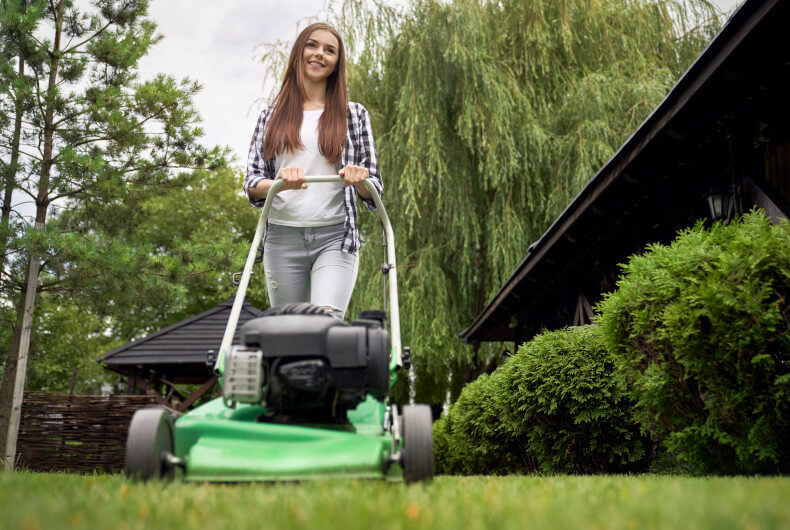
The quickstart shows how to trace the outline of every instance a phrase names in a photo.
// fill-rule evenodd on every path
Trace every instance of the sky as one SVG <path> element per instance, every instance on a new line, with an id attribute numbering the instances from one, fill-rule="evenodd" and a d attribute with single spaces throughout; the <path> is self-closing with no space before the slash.
<path id="1" fill-rule="evenodd" d="M 265 70 L 260 60 L 256 60 L 256 48 L 261 44 L 281 40 L 292 42 L 300 30 L 308 24 L 307 17 L 322 16 L 327 6 L 326 0 L 229 0 L 222 2 L 215 0 L 152 0 L 149 11 L 150 16 L 158 25 L 159 31 L 164 37 L 141 62 L 141 79 L 148 79 L 160 72 L 171 74 L 177 78 L 188 77 L 201 83 L 204 87 L 194 100 L 203 120 L 204 145 L 228 145 L 236 155 L 240 165 L 245 163 L 250 140 L 259 111 L 265 103 L 262 99 L 271 92 L 271 87 L 264 87 Z M 740 0 L 712 0 L 723 11 L 728 11 L 738 4 Z M 401 5 L 408 0 L 394 0 Z"/>
<path id="2" fill-rule="evenodd" d="M 157 23 L 159 31 L 164 37 L 140 63 L 140 79 L 147 79 L 160 72 L 173 75 L 178 79 L 188 77 L 202 84 L 204 89 L 194 99 L 203 120 L 205 135 L 202 141 L 206 146 L 227 145 L 236 153 L 240 163 L 245 162 L 250 140 L 258 114 L 264 103 L 261 99 L 270 92 L 270 88 L 264 88 L 265 71 L 256 51 L 259 45 L 277 40 L 293 41 L 298 31 L 306 25 L 305 18 L 322 14 L 326 8 L 324 0 L 230 0 L 223 2 L 212 0 L 152 0 L 148 15 Z"/>
<path id="3" fill-rule="evenodd" d="M 204 88 L 193 99 L 201 116 L 204 135 L 201 141 L 206 146 L 228 146 L 235 155 L 237 167 L 245 167 L 250 141 L 258 115 L 273 87 L 264 85 L 266 72 L 260 58 L 260 45 L 277 41 L 293 42 L 299 31 L 317 17 L 324 19 L 330 2 L 342 2 L 335 0 L 150 0 L 149 18 L 156 22 L 159 32 L 163 37 L 140 62 L 139 80 L 151 79 L 158 73 L 170 74 L 179 79 L 186 77 L 199 82 Z M 34 213 L 33 201 L 19 193 L 14 194 L 14 208 L 23 218 L 30 218 Z M 726 13 L 739 4 L 742 0 L 710 0 Z M 410 0 L 384 0 L 391 5 L 407 5 Z M 90 0 L 74 0 L 84 8 L 89 6 Z"/>

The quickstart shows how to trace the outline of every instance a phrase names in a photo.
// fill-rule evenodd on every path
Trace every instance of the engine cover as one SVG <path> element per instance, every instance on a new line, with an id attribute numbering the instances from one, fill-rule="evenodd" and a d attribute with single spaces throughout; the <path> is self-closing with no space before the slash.
<path id="1" fill-rule="evenodd" d="M 378 321 L 361 321 L 352 325 L 325 315 L 280 314 L 261 317 L 247 322 L 241 329 L 242 343 L 249 349 L 259 349 L 265 375 L 265 403 L 270 414 L 313 418 L 342 419 L 346 417 L 346 411 L 354 408 L 363 401 L 368 393 L 379 399 L 385 398 L 389 391 L 389 335 Z"/>

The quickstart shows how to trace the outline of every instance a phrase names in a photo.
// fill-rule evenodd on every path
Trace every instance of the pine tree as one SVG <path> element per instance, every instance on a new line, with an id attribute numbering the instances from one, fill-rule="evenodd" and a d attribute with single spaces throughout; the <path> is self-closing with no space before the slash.
<path id="1" fill-rule="evenodd" d="M 33 46 L 29 39 L 43 15 L 45 1 L 34 2 L 27 0 L 8 0 L 3 3 L 0 21 L 0 127 L 2 127 L 4 140 L 7 134 L 10 142 L 1 144 L 0 170 L 3 188 L 0 221 L 0 279 L 5 268 L 7 244 L 10 234 L 14 231 L 11 226 L 12 220 L 13 194 L 17 187 L 16 180 L 20 162 L 20 148 L 23 114 L 32 108 L 32 87 L 25 73 L 25 59 Z"/>
<path id="2" fill-rule="evenodd" d="M 19 29 L 7 37 L 23 61 L 33 105 L 23 107 L 19 162 L 13 180 L 17 193 L 27 196 L 36 207 L 32 221 L 13 228 L 5 243 L 6 264 L 1 285 L 4 299 L 15 304 L 17 316 L 12 345 L 6 361 L 0 393 L 0 449 L 4 449 L 14 381 L 23 380 L 37 291 L 56 288 L 63 278 L 54 277 L 48 282 L 39 283 L 40 271 L 80 269 L 85 282 L 137 276 L 136 263 L 123 245 L 95 246 L 102 240 L 77 233 L 63 233 L 61 224 L 49 222 L 55 207 L 91 212 L 114 212 L 115 227 L 137 215 L 135 207 L 154 192 L 184 185 L 174 169 L 206 164 L 219 155 L 195 143 L 201 133 L 190 97 L 200 88 L 196 83 L 161 75 L 150 81 L 137 80 L 136 63 L 157 40 L 155 24 L 146 18 L 148 2 L 144 0 L 97 0 L 90 11 L 81 11 L 69 0 L 53 0 L 33 4 L 43 15 L 37 32 L 34 25 L 21 23 L 29 11 L 11 1 L 2 3 L 2 21 Z M 13 140 L 4 127 L 0 142 L 7 149 Z M 4 106 L 19 104 L 2 94 Z M 98 303 L 113 303 L 100 295 Z"/>

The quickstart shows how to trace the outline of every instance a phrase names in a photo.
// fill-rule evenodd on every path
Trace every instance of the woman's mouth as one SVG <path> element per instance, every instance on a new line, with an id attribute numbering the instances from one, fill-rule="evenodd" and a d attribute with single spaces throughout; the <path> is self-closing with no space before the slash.
<path id="1" fill-rule="evenodd" d="M 314 61 L 310 61 L 307 63 L 311 66 L 318 68 L 322 68 L 325 66 L 322 64 Z"/>

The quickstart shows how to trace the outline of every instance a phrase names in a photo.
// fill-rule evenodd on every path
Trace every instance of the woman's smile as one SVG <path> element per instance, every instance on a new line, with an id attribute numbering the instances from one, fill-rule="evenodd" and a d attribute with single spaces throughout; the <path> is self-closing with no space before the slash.
<path id="1" fill-rule="evenodd" d="M 339 45 L 338 41 L 333 34 L 325 30 L 316 30 L 310 36 L 303 50 L 303 58 L 306 78 L 316 81 L 322 81 L 332 74 L 338 61 L 338 53 Z"/>

